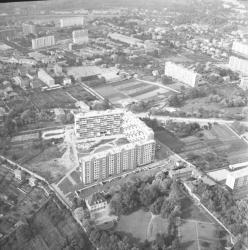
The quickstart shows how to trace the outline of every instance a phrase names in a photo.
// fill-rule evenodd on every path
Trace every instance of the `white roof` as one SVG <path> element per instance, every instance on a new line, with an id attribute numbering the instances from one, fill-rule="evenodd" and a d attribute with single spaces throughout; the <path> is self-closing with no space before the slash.
<path id="1" fill-rule="evenodd" d="M 109 110 L 99 111 L 94 111 L 84 112 L 86 113 L 82 112 L 78 112 L 80 113 L 75 112 L 75 118 L 84 118 L 95 117 L 111 115 L 116 114 L 123 114 L 124 112 L 124 110 L 122 109 L 116 109 L 112 110 L 108 109 Z"/>
<path id="2" fill-rule="evenodd" d="M 236 179 L 241 177 L 248 176 L 248 167 L 244 168 L 242 168 L 242 169 L 231 172 L 230 173 L 228 176 L 228 177 L 231 176 Z"/>
<path id="3" fill-rule="evenodd" d="M 230 172 L 229 170 L 225 169 L 219 169 L 221 170 L 212 171 L 208 173 L 207 172 L 208 176 L 209 176 L 215 180 L 218 181 L 222 181 L 226 179 L 227 179 L 227 177 Z"/>

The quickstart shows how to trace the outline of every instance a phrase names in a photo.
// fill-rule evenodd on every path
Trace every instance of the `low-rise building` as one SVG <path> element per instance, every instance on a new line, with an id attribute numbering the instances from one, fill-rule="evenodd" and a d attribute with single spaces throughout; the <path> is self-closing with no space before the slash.
<path id="1" fill-rule="evenodd" d="M 230 172 L 228 176 L 227 175 L 226 184 L 227 186 L 234 191 L 245 187 L 248 187 L 248 167 L 247 167 L 234 171 Z"/>
<path id="2" fill-rule="evenodd" d="M 86 205 L 89 211 L 92 212 L 98 211 L 106 208 L 107 204 L 107 201 L 104 196 L 103 193 L 99 192 L 97 193 L 95 193 L 86 198 Z"/>
<path id="3" fill-rule="evenodd" d="M 187 168 L 173 169 L 169 171 L 169 175 L 171 178 L 182 179 L 186 179 L 191 177 L 192 175 L 192 169 L 189 167 L 185 167 Z"/>
<path id="4" fill-rule="evenodd" d="M 45 70 L 41 69 L 38 72 L 38 78 L 43 82 L 49 87 L 53 87 L 55 85 L 55 81 Z"/>

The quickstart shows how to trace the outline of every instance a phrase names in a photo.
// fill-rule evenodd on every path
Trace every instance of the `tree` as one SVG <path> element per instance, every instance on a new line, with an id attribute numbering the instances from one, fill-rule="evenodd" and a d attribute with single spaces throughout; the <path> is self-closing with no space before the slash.
<path id="1" fill-rule="evenodd" d="M 160 214 L 161 210 L 165 197 L 164 196 L 160 196 L 162 197 L 157 198 L 155 202 L 151 205 L 150 210 L 153 214 L 157 215 Z"/>

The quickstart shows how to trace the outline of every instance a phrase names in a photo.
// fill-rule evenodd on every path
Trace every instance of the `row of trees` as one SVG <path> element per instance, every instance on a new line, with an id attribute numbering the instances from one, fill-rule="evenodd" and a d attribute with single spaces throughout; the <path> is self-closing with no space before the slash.
<path id="1" fill-rule="evenodd" d="M 242 95 L 235 94 L 230 97 L 223 97 L 225 96 L 218 94 L 214 94 L 216 95 L 211 95 L 208 97 L 208 101 L 211 103 L 213 103 L 214 102 L 219 104 L 224 107 L 242 107 L 246 106 L 248 101 L 246 96 Z"/>
<path id="2" fill-rule="evenodd" d="M 241 235 L 247 232 L 248 228 L 247 221 L 242 219 L 247 216 L 246 209 L 239 209 L 236 203 L 232 194 L 228 191 L 217 185 L 211 187 L 206 184 L 202 183 L 198 183 L 194 188 L 194 192 L 198 194 L 201 198 L 201 202 L 211 211 L 215 213 L 217 217 L 219 217 L 222 222 L 229 227 L 233 234 L 237 235 Z"/>
<path id="3" fill-rule="evenodd" d="M 192 152 L 187 154 L 187 160 L 197 167 L 201 170 L 208 170 L 221 168 L 226 167 L 230 164 L 229 163 L 228 158 L 226 154 L 223 154 L 221 155 L 215 152 L 208 152 L 199 154 Z"/>

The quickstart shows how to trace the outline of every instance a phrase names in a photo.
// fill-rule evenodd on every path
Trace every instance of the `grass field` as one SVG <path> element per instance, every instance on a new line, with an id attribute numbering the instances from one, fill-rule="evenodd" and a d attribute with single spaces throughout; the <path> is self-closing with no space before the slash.
<path id="1" fill-rule="evenodd" d="M 147 212 L 144 212 L 143 210 L 139 210 L 127 216 L 121 216 L 117 226 L 116 231 L 124 232 L 127 233 L 131 233 L 133 236 L 134 237 L 142 241 L 145 241 L 147 238 L 147 230 L 149 223 L 151 219 L 151 213 Z"/>
<path id="2" fill-rule="evenodd" d="M 95 96 L 92 95 L 88 92 L 80 85 L 75 85 L 68 87 L 64 90 L 71 95 L 79 101 L 83 101 L 87 103 L 87 102 L 91 101 L 96 100 Z"/>
<path id="3" fill-rule="evenodd" d="M 31 94 L 30 98 L 32 102 L 33 103 L 39 108 L 67 108 L 74 107 L 75 100 L 69 95 L 67 94 L 65 90 L 61 89 L 57 89 L 53 90 L 40 92 L 35 92 Z"/>

